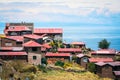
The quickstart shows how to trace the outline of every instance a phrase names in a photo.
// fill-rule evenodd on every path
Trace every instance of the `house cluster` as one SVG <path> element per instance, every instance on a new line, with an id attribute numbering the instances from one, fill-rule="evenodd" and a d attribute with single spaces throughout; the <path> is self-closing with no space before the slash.
<path id="1" fill-rule="evenodd" d="M 95 73 L 102 77 L 107 77 L 115 79 L 120 79 L 120 61 L 116 61 L 115 57 L 117 56 L 120 57 L 120 53 L 113 49 L 100 49 L 96 51 L 92 51 L 89 53 L 90 55 L 83 54 L 83 52 L 82 48 L 85 48 L 86 46 L 84 42 L 73 42 L 69 44 L 67 43 L 63 43 L 64 47 L 62 48 L 58 47 L 56 53 L 52 52 L 51 49 L 53 48 L 50 44 L 51 42 L 58 41 L 62 41 L 63 31 L 61 28 L 34 28 L 34 24 L 32 23 L 27 23 L 24 22 L 20 23 L 6 23 L 4 31 L 4 36 L 3 33 L 0 37 L 0 59 L 5 60 L 20 60 L 28 62 L 28 63 L 36 65 L 41 64 L 41 62 L 42 58 L 46 58 L 48 63 L 48 64 L 52 64 L 59 60 L 64 61 L 72 61 L 72 57 L 77 57 L 77 58 L 76 62 L 82 66 L 86 69 L 88 69 L 88 64 L 90 63 L 94 63 L 96 67 L 96 69 Z M 71 47 L 69 46 L 73 45 L 73 47 Z"/>
<path id="2" fill-rule="evenodd" d="M 27 61 L 28 63 L 36 65 L 41 64 L 41 59 L 43 56 L 44 58 L 47 50 L 48 52 L 51 47 L 48 43 L 54 40 L 62 40 L 62 34 L 63 30 L 60 28 L 34 28 L 34 24 L 32 23 L 27 23 L 23 22 L 21 23 L 6 23 L 6 25 L 4 31 L 4 36 L 3 34 L 0 38 L 0 58 L 3 60 L 20 60 Z"/>
<path id="3" fill-rule="evenodd" d="M 77 57 L 77 63 L 86 68 L 87 69 L 88 68 L 88 64 L 90 63 L 94 63 L 95 65 L 95 73 L 101 77 L 107 77 L 118 80 L 120 79 L 120 61 L 118 61 L 114 58 L 116 58 L 116 55 L 117 57 L 119 53 L 115 50 L 113 49 L 99 49 L 101 50 L 93 51 L 90 52 L 91 56 L 86 55 L 82 54 L 78 54 Z M 120 55 L 119 56 L 120 58 Z"/>

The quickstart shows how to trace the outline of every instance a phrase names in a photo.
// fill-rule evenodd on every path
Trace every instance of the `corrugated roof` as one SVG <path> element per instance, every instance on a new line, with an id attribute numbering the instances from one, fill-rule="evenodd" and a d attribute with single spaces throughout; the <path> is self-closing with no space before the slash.
<path id="1" fill-rule="evenodd" d="M 10 50 L 15 51 L 19 51 L 23 50 L 23 47 L 0 47 L 0 50 Z"/>
<path id="2" fill-rule="evenodd" d="M 100 62 L 96 62 L 98 63 L 94 63 L 99 66 L 103 66 L 107 64 L 108 63 Z"/>
<path id="3" fill-rule="evenodd" d="M 85 43 L 83 42 L 73 42 L 70 44 L 77 45 L 85 45 Z"/>
<path id="4" fill-rule="evenodd" d="M 116 54 L 116 50 L 112 49 L 102 49 L 95 51 L 91 52 L 91 54 Z"/>
<path id="5" fill-rule="evenodd" d="M 100 62 L 113 62 L 113 59 L 111 58 L 89 58 L 89 62 L 95 62 L 93 63 Z"/>
<path id="6" fill-rule="evenodd" d="M 21 42 L 24 40 L 23 36 L 6 36 L 5 38 L 11 39 L 16 41 Z"/>
<path id="7" fill-rule="evenodd" d="M 116 76 L 120 76 L 120 71 L 113 71 L 115 75 Z"/>
<path id="8" fill-rule="evenodd" d="M 81 49 L 79 48 L 58 48 L 58 52 L 81 52 Z"/>
<path id="9" fill-rule="evenodd" d="M 35 30 L 34 28 L 34 33 L 43 33 L 41 34 L 46 33 L 46 34 L 49 33 L 47 34 L 52 33 L 63 33 L 63 32 L 62 28 L 36 28 Z"/>
<path id="10" fill-rule="evenodd" d="M 108 64 L 112 66 L 120 66 L 120 61 L 117 61 L 113 62 L 109 62 Z"/>
<path id="11" fill-rule="evenodd" d="M 0 52 L 0 55 L 5 55 L 9 56 L 16 55 L 16 56 L 23 55 L 27 55 L 27 53 L 25 52 Z"/>
<path id="12" fill-rule="evenodd" d="M 70 57 L 71 56 L 70 53 L 46 53 L 45 57 L 46 56 L 51 56 L 56 57 L 57 56 Z"/>
<path id="13" fill-rule="evenodd" d="M 41 47 L 42 45 L 36 42 L 31 40 L 32 41 L 29 41 L 23 44 L 24 47 Z"/>
<path id="14" fill-rule="evenodd" d="M 34 39 L 39 39 L 44 37 L 42 36 L 41 36 L 33 34 L 28 34 L 23 36 L 29 38 Z"/>
<path id="15" fill-rule="evenodd" d="M 85 56 L 89 57 L 89 56 L 82 54 L 78 54 L 77 57 L 81 58 Z"/>

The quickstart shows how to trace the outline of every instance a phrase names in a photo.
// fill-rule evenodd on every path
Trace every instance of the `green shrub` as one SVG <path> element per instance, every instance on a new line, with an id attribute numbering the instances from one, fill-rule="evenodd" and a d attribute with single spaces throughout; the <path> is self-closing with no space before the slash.
<path id="1" fill-rule="evenodd" d="M 46 58 L 42 58 L 41 61 L 42 64 L 46 64 L 47 66 L 48 62 L 47 64 L 47 59 Z"/>
<path id="2" fill-rule="evenodd" d="M 41 71 L 46 73 L 47 72 L 47 68 L 46 67 L 42 65 L 38 65 L 38 69 Z"/>
<path id="3" fill-rule="evenodd" d="M 95 69 L 95 64 L 93 63 L 89 63 L 88 66 L 88 70 L 91 72 L 95 72 L 96 68 Z"/>
<path id="4" fill-rule="evenodd" d="M 60 61 L 57 61 L 55 64 L 55 66 L 59 66 L 63 67 L 64 66 L 64 62 Z"/>

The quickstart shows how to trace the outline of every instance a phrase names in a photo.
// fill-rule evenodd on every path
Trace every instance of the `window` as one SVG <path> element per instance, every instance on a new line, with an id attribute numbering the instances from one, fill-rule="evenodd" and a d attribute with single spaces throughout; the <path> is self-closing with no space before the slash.
<path id="1" fill-rule="evenodd" d="M 38 48 L 34 47 L 33 46 L 32 51 L 37 51 L 37 49 Z"/>
<path id="2" fill-rule="evenodd" d="M 12 46 L 12 43 L 11 42 L 7 42 L 6 41 L 5 46 Z"/>
<path id="3" fill-rule="evenodd" d="M 33 60 L 36 60 L 38 58 L 35 56 L 33 56 Z"/>
<path id="4" fill-rule="evenodd" d="M 23 43 L 21 42 L 16 42 L 17 45 L 21 45 Z"/>
<path id="5" fill-rule="evenodd" d="M 86 57 L 84 57 L 83 60 L 83 62 L 88 62 L 88 58 Z"/>
<path id="6" fill-rule="evenodd" d="M 16 36 L 18 34 L 15 32 L 11 32 L 11 35 Z"/>

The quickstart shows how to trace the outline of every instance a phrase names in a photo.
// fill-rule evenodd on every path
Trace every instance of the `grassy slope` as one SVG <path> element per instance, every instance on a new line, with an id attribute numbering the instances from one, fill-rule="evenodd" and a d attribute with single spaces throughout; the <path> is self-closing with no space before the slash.
<path id="1" fill-rule="evenodd" d="M 53 70 L 51 71 L 50 71 L 47 73 L 38 72 L 37 75 L 34 80 L 110 80 L 112 79 L 103 78 L 105 79 L 101 78 L 100 78 L 96 75 L 92 73 L 88 72 L 82 73 L 68 72 L 64 71 L 59 71 Z"/>
<path id="2" fill-rule="evenodd" d="M 24 73 L 19 72 L 23 67 L 26 68 L 29 66 L 33 66 L 34 65 L 29 65 L 29 64 L 17 61 L 8 61 L 4 67 L 3 65 L 4 69 L 3 72 L 0 74 L 3 78 L 4 80 L 8 80 L 8 76 L 10 73 L 14 73 L 14 78 L 15 76 L 16 78 L 16 79 L 20 77 L 22 80 L 25 80 L 25 76 L 32 75 L 30 76 L 35 78 L 32 80 L 110 80 L 112 79 L 108 79 L 106 78 L 107 79 L 100 78 L 96 75 L 90 72 L 84 72 L 80 73 L 70 72 L 59 70 L 50 70 L 46 72 L 48 73 L 43 73 L 41 70 L 40 72 L 37 68 L 37 72 L 35 74 L 32 72 L 22 72 Z M 16 68 L 17 72 L 16 71 L 14 72 L 15 71 L 11 69 L 14 68 Z"/>

